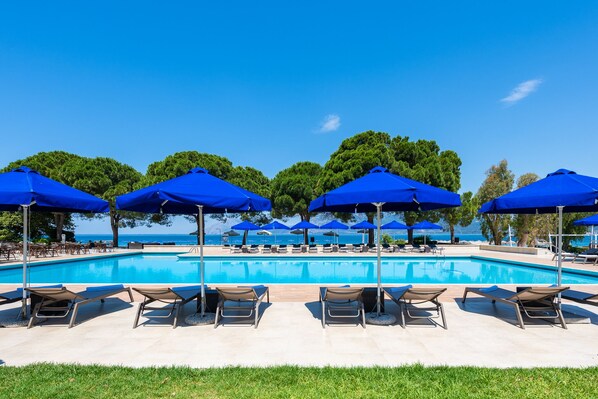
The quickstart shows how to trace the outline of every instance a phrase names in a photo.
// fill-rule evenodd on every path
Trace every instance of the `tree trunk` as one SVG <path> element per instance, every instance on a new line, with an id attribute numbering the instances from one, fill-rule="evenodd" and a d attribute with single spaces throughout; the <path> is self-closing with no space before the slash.
<path id="1" fill-rule="evenodd" d="M 372 229 L 368 229 L 368 244 L 371 245 L 375 245 L 375 239 L 374 230 Z M 377 219 L 374 223 L 375 215 L 373 214 L 368 213 L 367 216 L 368 223 L 369 222 L 377 225 Z"/>
<path id="2" fill-rule="evenodd" d="M 527 232 L 523 233 L 521 233 L 521 237 L 520 238 L 518 237 L 517 247 L 526 247 L 528 243 L 529 239 L 529 233 Z"/>
<path id="3" fill-rule="evenodd" d="M 65 214 L 63 213 L 54 213 L 56 228 L 56 241 L 60 241 L 62 240 L 62 236 L 65 218 Z"/>
<path id="4" fill-rule="evenodd" d="M 408 244 L 413 244 L 413 229 L 409 229 L 407 230 L 408 240 Z"/>
<path id="5" fill-rule="evenodd" d="M 308 229 L 304 229 L 303 231 L 304 243 L 305 245 L 309 245 L 309 242 Z M 309 222 L 310 217 L 308 216 L 310 215 L 303 216 L 305 215 L 300 215 L 301 219 L 301 221 L 305 221 Z"/>
<path id="6" fill-rule="evenodd" d="M 452 224 L 449 225 L 450 235 L 450 240 L 451 244 L 455 244 L 455 226 Z"/>
<path id="7" fill-rule="evenodd" d="M 247 245 L 248 231 L 249 230 L 244 230 L 242 242 L 242 245 Z"/>
<path id="8" fill-rule="evenodd" d="M 120 217 L 115 212 L 111 211 L 110 214 L 110 222 L 112 231 L 113 239 L 112 238 L 114 248 L 118 247 L 119 243 L 119 223 Z"/>

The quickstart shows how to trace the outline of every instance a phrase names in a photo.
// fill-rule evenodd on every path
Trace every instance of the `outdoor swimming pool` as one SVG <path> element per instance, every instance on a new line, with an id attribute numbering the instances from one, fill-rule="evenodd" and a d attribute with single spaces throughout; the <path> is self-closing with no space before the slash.
<path id="1" fill-rule="evenodd" d="M 360 257 L 311 258 L 305 257 L 206 257 L 206 283 L 211 284 L 225 283 L 242 284 L 252 283 L 273 284 L 372 284 L 376 282 L 376 259 Z M 90 259 L 41 265 L 30 267 L 29 275 L 31 283 L 77 283 L 197 283 L 199 279 L 199 258 L 180 259 L 175 255 L 144 254 Z M 460 257 L 449 257 L 442 259 L 394 257 L 385 258 L 382 263 L 382 279 L 385 284 L 411 283 L 416 284 L 551 284 L 556 282 L 556 272 L 551 270 L 483 259 Z M 563 272 L 563 284 L 598 284 L 598 276 Z M 21 283 L 23 270 L 15 268 L 0 270 L 0 283 Z"/>

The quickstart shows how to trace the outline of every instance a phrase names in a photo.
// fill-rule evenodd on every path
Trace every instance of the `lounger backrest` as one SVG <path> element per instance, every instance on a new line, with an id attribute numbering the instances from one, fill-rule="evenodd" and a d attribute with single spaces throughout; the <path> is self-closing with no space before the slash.
<path id="1" fill-rule="evenodd" d="M 434 288 L 409 288 L 402 297 L 406 300 L 417 301 L 430 301 L 434 300 L 447 290 L 447 288 L 436 289 Z"/>
<path id="2" fill-rule="evenodd" d="M 323 300 L 328 301 L 349 301 L 360 300 L 362 296 L 363 288 L 343 287 L 335 287 L 333 288 L 327 288 Z"/>
<path id="3" fill-rule="evenodd" d="M 517 293 L 514 297 L 515 298 L 521 301 L 537 301 L 545 299 L 550 299 L 555 297 L 559 293 L 569 289 L 569 287 L 531 287 Z"/>
<path id="4" fill-rule="evenodd" d="M 224 300 L 239 301 L 249 301 L 257 299 L 257 296 L 253 288 L 249 287 L 233 287 L 229 288 L 217 288 L 218 293 Z"/>
<path id="5" fill-rule="evenodd" d="M 65 287 L 60 288 L 29 288 L 27 289 L 31 294 L 35 295 L 52 300 L 58 301 L 69 300 L 82 299 L 82 297 L 76 293 L 70 291 Z"/>
<path id="6" fill-rule="evenodd" d="M 137 292 L 146 297 L 155 300 L 171 300 L 184 299 L 175 292 L 170 288 L 132 288 Z"/>

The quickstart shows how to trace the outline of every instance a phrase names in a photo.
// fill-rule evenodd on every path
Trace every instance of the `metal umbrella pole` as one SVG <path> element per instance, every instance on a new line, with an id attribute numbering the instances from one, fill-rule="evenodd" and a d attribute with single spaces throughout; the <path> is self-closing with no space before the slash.
<path id="1" fill-rule="evenodd" d="M 23 205 L 23 250 L 22 248 L 23 256 L 23 261 L 22 272 L 23 276 L 22 295 L 22 308 L 21 313 L 24 318 L 29 319 L 29 310 L 27 306 L 27 274 L 28 252 L 28 223 L 29 205 Z"/>

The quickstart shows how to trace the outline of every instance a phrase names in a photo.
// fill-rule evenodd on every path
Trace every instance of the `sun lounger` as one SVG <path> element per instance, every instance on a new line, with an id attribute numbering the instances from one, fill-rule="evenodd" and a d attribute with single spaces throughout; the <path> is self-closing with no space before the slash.
<path id="1" fill-rule="evenodd" d="M 363 292 L 363 288 L 357 288 L 345 286 L 343 287 L 320 287 L 320 295 L 319 299 L 322 305 L 322 327 L 326 329 L 326 317 L 333 318 L 358 318 L 363 328 L 366 328 L 365 323 L 365 316 L 364 305 L 362 297 Z"/>
<path id="2" fill-rule="evenodd" d="M 414 243 L 411 248 L 411 252 L 416 252 L 420 253 L 423 252 L 423 248 L 418 244 Z"/>
<path id="3" fill-rule="evenodd" d="M 401 318 L 403 328 L 405 328 L 405 315 L 415 319 L 430 319 L 441 317 L 442 321 L 442 327 L 447 330 L 447 325 L 443 305 L 438 301 L 439 296 L 447 290 L 447 288 L 414 288 L 410 285 L 402 287 L 385 287 L 383 289 L 387 296 L 400 307 Z M 429 307 L 418 306 L 418 305 L 429 304 L 433 306 Z M 437 313 L 435 315 L 430 315 L 431 310 Z"/>
<path id="4" fill-rule="evenodd" d="M 561 294 L 561 298 L 573 301 L 580 303 L 589 305 L 598 306 L 598 294 L 593 294 L 580 291 L 572 290 L 569 289 Z"/>
<path id="5" fill-rule="evenodd" d="M 33 327 L 36 321 L 40 318 L 66 318 L 72 310 L 68 328 L 74 327 L 78 310 L 81 306 L 98 301 L 104 302 L 105 298 L 117 295 L 124 292 L 128 292 L 131 303 L 133 300 L 133 296 L 130 288 L 120 284 L 119 285 L 99 286 L 87 287 L 86 290 L 76 293 L 69 290 L 65 287 L 55 288 L 26 288 L 30 295 L 35 295 L 43 298 L 34 308 L 28 324 L 28 328 Z"/>
<path id="6" fill-rule="evenodd" d="M 345 244 L 340 244 L 339 243 L 338 248 L 339 253 L 348 253 L 349 251 L 349 249 L 347 245 Z"/>
<path id="7" fill-rule="evenodd" d="M 15 290 L 3 293 L 0 293 L 0 305 L 2 305 L 17 302 L 23 299 L 23 288 L 20 287 Z M 63 287 L 61 283 L 56 285 L 51 285 L 36 287 L 34 288 L 59 288 Z M 29 297 L 29 293 L 26 289 L 26 296 Z"/>
<path id="8" fill-rule="evenodd" d="M 310 244 L 308 249 L 309 253 L 318 253 L 317 245 L 315 244 Z"/>
<path id="9" fill-rule="evenodd" d="M 332 245 L 330 244 L 324 244 L 323 247 L 323 253 L 332 253 Z"/>
<path id="10" fill-rule="evenodd" d="M 493 303 L 497 302 L 512 306 L 515 310 L 519 325 L 523 330 L 525 327 L 522 316 L 522 312 L 530 318 L 541 319 L 558 319 L 564 329 L 568 329 L 561 311 L 556 301 L 558 294 L 569 289 L 569 287 L 528 287 L 518 292 L 502 289 L 496 286 L 482 288 L 466 287 L 463 296 L 462 303 L 464 303 L 469 292 L 477 294 L 485 297 L 491 299 Z"/>
<path id="11" fill-rule="evenodd" d="M 363 252 L 363 244 L 354 244 L 352 247 L 352 251 L 355 253 L 359 253 Z"/>
<path id="12" fill-rule="evenodd" d="M 262 249 L 262 253 L 264 254 L 268 253 L 272 253 L 272 245 L 270 244 L 265 244 Z"/>
<path id="13" fill-rule="evenodd" d="M 293 244 L 293 246 L 291 252 L 294 253 L 301 253 L 302 251 L 302 246 L 298 244 Z"/>
<path id="14" fill-rule="evenodd" d="M 259 245 L 255 244 L 252 244 L 249 248 L 249 253 L 259 253 Z"/>
<path id="15" fill-rule="evenodd" d="M 428 245 L 432 253 L 434 254 L 438 253 L 442 254 L 443 253 L 445 248 L 441 247 L 438 247 L 436 244 L 432 243 Z"/>
<path id="16" fill-rule="evenodd" d="M 390 253 L 394 252 L 394 248 L 388 244 L 382 244 L 382 252 Z"/>
<path id="17" fill-rule="evenodd" d="M 283 244 L 278 246 L 278 253 L 287 253 L 288 251 L 287 245 L 285 244 Z"/>
<path id="18" fill-rule="evenodd" d="M 232 245 L 230 248 L 231 253 L 241 253 L 242 251 L 243 246 L 241 245 Z"/>
<path id="19" fill-rule="evenodd" d="M 140 303 L 138 311 L 135 318 L 133 328 L 138 327 L 140 316 L 145 316 L 151 318 L 168 318 L 174 314 L 173 328 L 176 328 L 181 310 L 186 304 L 200 296 L 201 292 L 201 286 L 181 286 L 183 287 L 165 288 L 134 288 L 132 289 L 144 296 L 144 300 Z M 148 316 L 143 313 L 147 311 L 167 311 L 167 314 L 158 316 L 154 315 Z M 149 306 L 148 305 L 158 302 L 167 305 L 161 307 Z"/>
<path id="20" fill-rule="evenodd" d="M 232 318 L 249 318 L 254 316 L 254 328 L 257 328 L 259 321 L 259 307 L 264 298 L 269 302 L 269 288 L 262 285 L 256 285 L 258 286 L 237 287 L 216 288 L 219 295 L 214 328 L 217 328 L 223 317 Z"/>
<path id="21" fill-rule="evenodd" d="M 598 249 L 593 248 L 595 249 L 589 249 L 575 256 L 576 257 L 573 259 L 573 263 L 579 260 L 583 260 L 583 263 L 598 263 Z"/>

